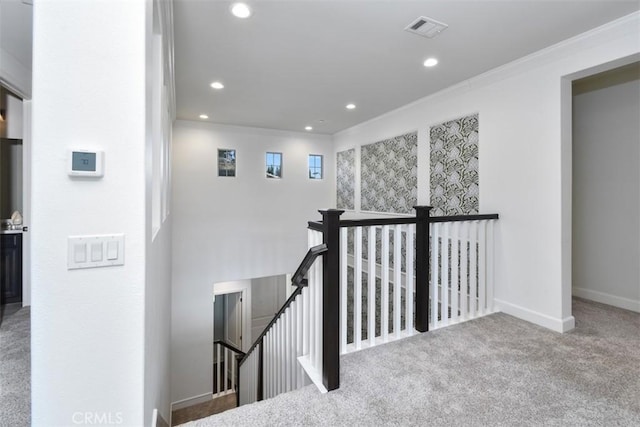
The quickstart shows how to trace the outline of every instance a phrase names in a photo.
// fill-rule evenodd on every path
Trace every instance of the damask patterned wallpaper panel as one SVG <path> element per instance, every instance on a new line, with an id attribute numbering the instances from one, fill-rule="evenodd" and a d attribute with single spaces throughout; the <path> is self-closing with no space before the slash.
<path id="1" fill-rule="evenodd" d="M 361 146 L 361 210 L 366 211 L 398 213 L 414 213 L 413 206 L 417 205 L 417 131 L 367 145 Z"/>
<path id="2" fill-rule="evenodd" d="M 478 114 L 446 122 L 430 128 L 430 192 L 431 196 L 432 216 L 477 214 L 479 210 L 479 192 L 478 153 L 479 127 Z"/>
<path id="3" fill-rule="evenodd" d="M 337 202 L 336 206 L 338 209 L 355 210 L 355 148 L 337 153 Z"/>

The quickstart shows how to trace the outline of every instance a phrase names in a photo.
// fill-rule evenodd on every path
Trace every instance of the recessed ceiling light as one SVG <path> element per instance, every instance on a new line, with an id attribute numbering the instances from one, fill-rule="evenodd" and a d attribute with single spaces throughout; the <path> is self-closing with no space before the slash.
<path id="1" fill-rule="evenodd" d="M 209 117 L 209 116 L 205 114 L 202 114 L 198 117 L 201 119 L 208 119 Z"/>
<path id="2" fill-rule="evenodd" d="M 223 89 L 224 87 L 224 85 L 220 82 L 217 81 L 212 83 L 211 84 L 210 86 L 215 89 Z"/>
<path id="3" fill-rule="evenodd" d="M 424 61 L 423 65 L 426 67 L 432 67 L 438 64 L 438 60 L 435 58 L 428 58 L 428 59 Z"/>
<path id="4" fill-rule="evenodd" d="M 249 6 L 247 4 L 243 3 L 234 3 L 231 7 L 231 13 L 235 16 L 242 19 L 247 18 L 251 15 L 251 10 Z"/>
<path id="5" fill-rule="evenodd" d="M 306 126 L 305 129 L 305 130 L 310 131 L 314 129 L 310 126 Z"/>
<path id="6" fill-rule="evenodd" d="M 348 104 L 346 106 L 347 109 L 355 109 L 356 107 L 356 105 L 352 103 Z"/>

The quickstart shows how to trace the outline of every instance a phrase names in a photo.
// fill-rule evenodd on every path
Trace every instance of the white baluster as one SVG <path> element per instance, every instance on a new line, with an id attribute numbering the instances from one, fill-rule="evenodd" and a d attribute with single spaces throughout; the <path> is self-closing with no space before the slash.
<path id="1" fill-rule="evenodd" d="M 354 329 L 353 333 L 355 348 L 360 350 L 361 346 L 362 332 L 362 269 L 363 271 L 362 262 L 362 227 L 356 227 L 355 232 L 355 241 L 356 245 L 355 260 L 355 272 L 354 295 L 354 323 L 353 321 Z"/>
<path id="2" fill-rule="evenodd" d="M 468 258 L 469 248 L 468 249 L 469 237 L 469 222 L 461 222 L 461 259 L 460 263 L 461 267 L 460 272 L 460 291 L 461 307 L 460 311 L 462 320 L 468 319 L 468 311 L 469 301 L 468 297 L 469 289 Z"/>
<path id="3" fill-rule="evenodd" d="M 479 251 L 478 258 L 479 295 L 478 297 L 479 301 L 479 315 L 483 315 L 486 314 L 486 246 L 486 225 L 487 221 L 479 221 L 478 242 L 478 247 Z"/>
<path id="4" fill-rule="evenodd" d="M 280 327 L 280 325 L 276 322 L 273 326 L 275 330 L 275 346 L 274 351 L 275 367 L 274 374 L 275 392 L 275 396 L 281 393 L 282 376 L 281 353 L 282 333 Z"/>
<path id="5" fill-rule="evenodd" d="M 478 303 L 477 298 L 478 294 L 477 290 L 477 241 L 478 243 L 477 234 L 477 221 L 470 222 L 470 270 L 469 274 L 470 278 L 470 303 L 469 310 L 471 319 L 477 317 L 477 311 Z"/>
<path id="6" fill-rule="evenodd" d="M 369 346 L 374 346 L 376 332 L 375 328 L 376 322 L 376 307 L 375 303 L 376 297 L 376 226 L 370 226 L 368 230 L 368 271 L 367 275 L 368 291 L 368 335 Z"/>
<path id="7" fill-rule="evenodd" d="M 221 371 L 220 366 L 221 358 L 220 349 L 221 351 L 221 346 L 220 344 L 216 344 L 216 387 L 216 394 L 220 394 L 221 390 Z"/>
<path id="8" fill-rule="evenodd" d="M 459 305 L 459 268 L 460 264 L 459 249 L 459 232 L 460 222 L 453 222 L 451 225 L 451 320 L 454 322 L 458 321 Z"/>
<path id="9" fill-rule="evenodd" d="M 290 368 L 292 365 L 290 358 L 291 333 L 291 323 L 290 318 L 291 312 L 290 308 L 284 312 L 281 319 L 283 319 L 283 327 L 285 331 L 285 334 L 283 342 L 284 349 L 283 358 L 283 363 L 285 367 L 284 375 L 284 379 L 285 385 L 284 390 L 287 392 L 291 390 L 291 379 Z"/>
<path id="10" fill-rule="evenodd" d="M 444 326 L 448 325 L 449 321 L 449 222 L 442 223 L 441 253 L 441 262 L 442 266 L 441 275 L 441 321 Z"/>
<path id="11" fill-rule="evenodd" d="M 303 306 L 302 295 L 299 295 L 296 301 L 298 307 L 297 312 L 297 329 L 296 352 L 296 359 L 303 355 L 302 347 L 303 343 L 302 335 L 303 333 L 303 312 L 304 308 Z M 303 382 L 302 368 L 299 363 L 296 362 L 297 370 L 297 386 L 299 389 L 303 385 L 302 380 Z"/>
<path id="12" fill-rule="evenodd" d="M 297 389 L 297 372 L 296 368 L 297 362 L 296 358 L 297 346 L 297 300 L 294 300 L 290 306 L 291 314 L 291 341 L 289 349 L 289 359 L 291 364 L 289 368 L 291 375 L 291 389 Z"/>
<path id="13" fill-rule="evenodd" d="M 382 244 L 381 251 L 382 269 L 381 292 L 381 333 L 382 341 L 384 342 L 388 341 L 389 322 L 389 226 L 385 224 L 382 228 Z"/>
<path id="14" fill-rule="evenodd" d="M 301 296 L 303 304 L 303 314 L 302 318 L 303 322 L 302 347 L 302 355 L 310 355 L 310 323 L 311 313 L 310 292 L 309 285 L 303 288 Z"/>
<path id="15" fill-rule="evenodd" d="M 280 317 L 278 322 L 281 334 L 279 353 L 280 369 L 280 393 L 286 392 L 286 381 L 287 377 L 286 372 L 287 368 L 286 363 L 286 325 L 285 316 Z"/>
<path id="16" fill-rule="evenodd" d="M 494 311 L 494 288 L 495 284 L 494 271 L 494 220 L 489 220 L 487 228 L 487 256 L 486 260 L 487 266 L 487 309 L 490 314 Z"/>
<path id="17" fill-rule="evenodd" d="M 393 312 L 394 316 L 393 323 L 395 337 L 400 339 L 401 325 L 401 301 L 402 261 L 401 257 L 402 241 L 402 225 L 395 225 L 394 228 L 394 285 L 394 307 Z"/>
<path id="18" fill-rule="evenodd" d="M 406 239 L 406 287 L 405 285 L 406 293 L 406 307 L 405 311 L 406 315 L 406 328 L 409 334 L 413 334 L 415 330 L 414 319 L 414 272 L 414 245 L 413 240 L 415 225 L 409 224 L 407 228 Z"/>
<path id="19" fill-rule="evenodd" d="M 432 231 L 431 234 L 431 277 L 431 321 L 433 325 L 432 327 L 436 327 L 438 322 L 438 311 L 439 307 L 438 300 L 438 288 L 439 284 L 438 275 L 439 267 L 438 263 L 439 245 L 439 223 L 431 223 L 430 227 Z"/>
<path id="20" fill-rule="evenodd" d="M 229 377 L 228 379 L 229 367 L 229 359 L 228 355 L 230 350 L 225 347 L 223 350 L 224 354 L 224 377 L 223 375 L 224 380 L 222 389 L 223 393 L 228 391 Z"/>

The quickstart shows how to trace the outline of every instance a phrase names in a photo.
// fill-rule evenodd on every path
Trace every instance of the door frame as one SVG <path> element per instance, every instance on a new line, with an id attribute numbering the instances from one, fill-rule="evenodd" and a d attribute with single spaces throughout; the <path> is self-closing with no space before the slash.
<path id="1" fill-rule="evenodd" d="M 572 209 L 572 170 L 573 160 L 572 139 L 573 113 L 572 104 L 573 98 L 572 81 L 623 66 L 640 60 L 640 54 L 636 53 L 628 56 L 587 68 L 562 76 L 560 81 L 561 119 L 561 244 L 561 305 L 563 325 L 561 333 L 575 328 L 575 319 L 572 314 L 572 296 L 573 292 L 572 271 L 572 244 L 573 240 L 572 231 L 573 214 Z"/>
<path id="2" fill-rule="evenodd" d="M 214 302 L 216 297 L 227 294 L 238 293 L 242 294 L 241 308 L 242 312 L 242 351 L 247 352 L 250 348 L 252 344 L 251 323 L 251 280 L 238 280 L 240 281 L 221 282 L 213 285 L 213 291 L 212 302 Z M 212 316 L 212 323 L 215 316 Z M 212 327 L 212 339 L 213 337 L 213 329 Z"/>
<path id="3" fill-rule="evenodd" d="M 224 314 L 225 321 L 223 335 L 225 339 L 228 343 L 233 345 L 239 348 L 242 348 L 242 343 L 244 342 L 243 327 L 243 313 L 244 309 L 243 304 L 244 299 L 241 291 L 236 293 L 226 294 L 222 295 L 226 299 L 224 306 L 225 313 Z M 240 294 L 239 308 L 236 306 L 235 318 L 235 322 L 239 322 L 240 326 L 239 337 L 237 337 L 237 341 L 241 344 L 239 346 L 230 339 L 229 328 L 229 320 L 230 316 L 229 309 L 229 297 L 232 295 L 236 295 Z M 238 308 L 240 311 L 240 313 L 237 312 Z M 218 295 L 219 298 L 221 295 Z M 214 314 L 215 317 L 215 311 Z"/>

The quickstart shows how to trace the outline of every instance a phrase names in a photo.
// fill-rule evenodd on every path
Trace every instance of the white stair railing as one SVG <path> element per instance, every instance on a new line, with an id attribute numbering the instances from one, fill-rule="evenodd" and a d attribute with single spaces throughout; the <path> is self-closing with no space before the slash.
<path id="1" fill-rule="evenodd" d="M 231 393 L 235 393 L 236 389 L 238 357 L 244 356 L 244 352 L 223 341 L 214 341 L 214 362 L 213 371 L 214 375 L 213 382 L 213 398 L 220 397 Z"/>
<path id="2" fill-rule="evenodd" d="M 415 333 L 412 321 L 407 323 L 406 319 L 413 319 L 414 309 L 414 248 L 415 224 L 382 225 L 346 227 L 341 228 L 341 350 L 342 354 L 409 336 Z M 349 233 L 354 233 L 353 242 L 349 241 Z M 366 234 L 366 242 L 362 241 Z"/>
<path id="3" fill-rule="evenodd" d="M 430 224 L 431 247 L 430 326 L 431 330 L 494 313 L 493 295 L 494 283 L 494 250 L 493 227 L 494 219 L 445 222 L 435 222 Z"/>
<path id="4" fill-rule="evenodd" d="M 337 317 L 334 321 L 326 315 L 327 308 L 323 304 L 326 294 L 328 300 L 339 299 L 338 284 L 339 217 L 342 211 L 334 210 L 321 211 L 324 223 L 309 223 L 309 251 L 291 280 L 295 290 L 239 363 L 239 404 L 242 405 L 269 398 L 314 382 L 322 392 L 339 388 L 339 360 L 338 345 L 339 323 Z M 330 269 L 326 257 L 331 256 L 330 248 L 333 247 L 335 269 Z M 333 286 L 328 285 L 327 277 L 334 277 Z M 326 339 L 328 332 L 334 338 Z M 324 277 L 324 271 L 329 271 L 328 275 Z"/>
<path id="5" fill-rule="evenodd" d="M 340 350 L 342 355 L 416 334 L 416 315 L 423 314 L 430 330 L 493 313 L 493 261 L 493 224 L 498 215 L 480 215 L 441 217 L 431 217 L 427 215 L 424 236 L 417 236 L 417 218 L 407 217 L 341 221 L 340 246 L 340 300 Z M 427 305 L 422 306 L 416 299 L 416 287 L 425 285 L 416 282 L 419 268 L 424 277 L 429 276 Z M 420 260 L 416 259 L 416 239 L 426 238 L 427 256 Z M 419 207 L 428 212 L 429 207 Z M 421 330 L 427 330 L 426 324 Z"/>
<path id="6" fill-rule="evenodd" d="M 307 278 L 303 280 L 254 344 L 240 364 L 240 405 L 251 403 L 294 390 L 314 382 L 322 388 L 322 322 L 317 318 L 321 307 L 322 261 L 316 257 L 327 249 L 322 243 L 322 233 L 310 230 L 310 243 L 314 244 L 305 260 L 312 258 L 309 262 Z M 295 274 L 293 280 L 300 276 Z"/>

